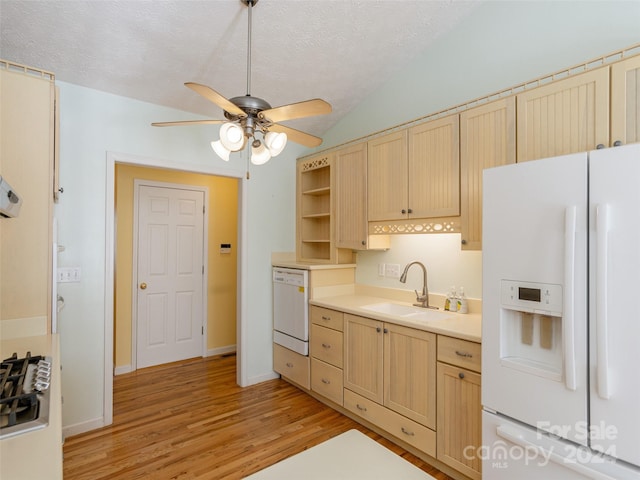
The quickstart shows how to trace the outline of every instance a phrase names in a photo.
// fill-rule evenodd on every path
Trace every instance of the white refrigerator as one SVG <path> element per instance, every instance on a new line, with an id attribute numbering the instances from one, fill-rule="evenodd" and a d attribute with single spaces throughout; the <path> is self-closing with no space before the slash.
<path id="1" fill-rule="evenodd" d="M 640 144 L 636 144 L 486 169 L 483 180 L 483 281 L 482 376 L 483 446 L 467 453 L 482 457 L 484 479 L 640 479 Z"/>

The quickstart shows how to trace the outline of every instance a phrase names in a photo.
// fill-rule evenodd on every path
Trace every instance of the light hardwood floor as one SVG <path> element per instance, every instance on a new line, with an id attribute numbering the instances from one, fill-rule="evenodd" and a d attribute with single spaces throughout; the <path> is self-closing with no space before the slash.
<path id="1" fill-rule="evenodd" d="M 277 379 L 246 388 L 239 388 L 235 382 L 235 356 L 196 359 L 144 369 L 114 378 L 114 423 L 110 426 L 66 439 L 64 446 L 64 480 L 205 479 L 239 479 L 353 428 L 360 430 L 439 480 L 451 480 L 448 476 L 371 431 L 321 403 L 284 381 Z"/>

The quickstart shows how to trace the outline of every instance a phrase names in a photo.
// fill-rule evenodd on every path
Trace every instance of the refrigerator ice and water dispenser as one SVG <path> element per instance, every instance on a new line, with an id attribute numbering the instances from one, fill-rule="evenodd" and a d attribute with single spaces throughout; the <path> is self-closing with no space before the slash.
<path id="1" fill-rule="evenodd" d="M 501 280 L 501 306 L 500 317 L 502 337 L 501 342 L 501 363 L 505 366 L 562 382 L 562 285 Z"/>

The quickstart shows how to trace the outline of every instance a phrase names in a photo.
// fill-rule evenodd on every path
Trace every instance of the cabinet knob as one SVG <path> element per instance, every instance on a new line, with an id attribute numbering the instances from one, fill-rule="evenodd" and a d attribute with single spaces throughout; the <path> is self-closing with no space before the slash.
<path id="1" fill-rule="evenodd" d="M 401 212 L 402 214 L 406 214 L 408 212 L 404 209 L 402 209 Z"/>
<path id="2" fill-rule="evenodd" d="M 386 328 L 384 328 L 383 331 L 385 334 L 388 333 L 388 329 Z"/>
<path id="3" fill-rule="evenodd" d="M 467 243 L 466 239 L 462 239 L 461 242 L 462 245 L 466 245 Z"/>
<path id="4" fill-rule="evenodd" d="M 366 240 L 362 240 L 361 243 L 363 246 L 366 246 L 366 242 L 367 244 Z"/>
<path id="5" fill-rule="evenodd" d="M 381 328 L 379 327 L 377 327 L 376 330 L 376 332 L 380 333 L 381 332 Z"/>
<path id="6" fill-rule="evenodd" d="M 411 208 L 409 208 L 408 211 L 409 215 L 410 214 L 413 212 Z"/>
<path id="7" fill-rule="evenodd" d="M 460 379 L 464 379 L 465 377 L 464 373 L 462 372 L 461 371 L 458 375 Z"/>
<path id="8" fill-rule="evenodd" d="M 616 140 L 613 144 L 614 147 L 618 147 L 623 145 L 622 141 L 618 140 Z"/>
<path id="9" fill-rule="evenodd" d="M 596 149 L 604 149 L 605 147 L 605 145 L 603 144 L 598 144 L 596 147 Z"/>

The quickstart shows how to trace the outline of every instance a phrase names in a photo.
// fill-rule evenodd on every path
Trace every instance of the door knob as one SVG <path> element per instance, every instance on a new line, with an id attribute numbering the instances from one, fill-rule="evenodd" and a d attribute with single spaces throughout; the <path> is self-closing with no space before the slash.
<path id="1" fill-rule="evenodd" d="M 145 289 L 147 288 L 147 284 L 143 282 L 143 283 L 140 284 L 140 289 L 144 290 Z"/>

